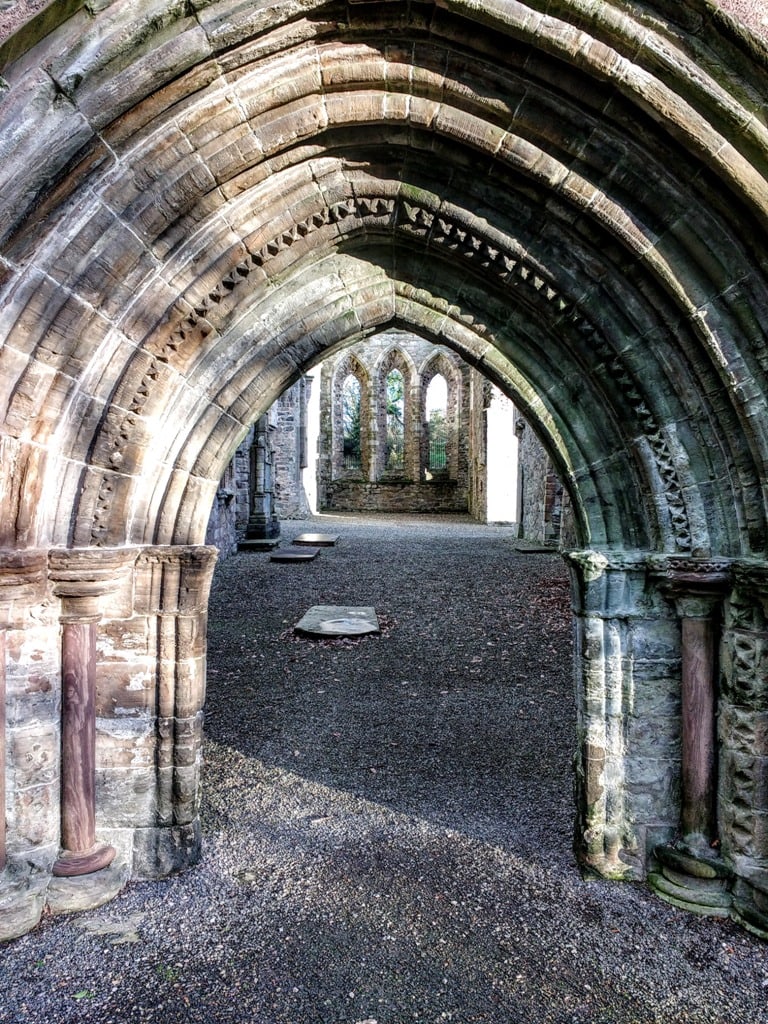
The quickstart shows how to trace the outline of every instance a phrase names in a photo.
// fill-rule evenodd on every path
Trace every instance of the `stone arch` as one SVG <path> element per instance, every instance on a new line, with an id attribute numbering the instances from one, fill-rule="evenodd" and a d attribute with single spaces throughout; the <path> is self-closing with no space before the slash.
<path id="1" fill-rule="evenodd" d="M 138 654 L 123 654 L 143 683 L 142 702 L 122 742 L 158 770 L 126 778 L 106 767 L 101 820 L 131 870 L 156 874 L 191 861 L 199 852 L 196 809 L 203 683 L 205 598 L 213 553 L 200 545 L 219 476 L 248 427 L 282 390 L 326 354 L 384 328 L 405 328 L 454 350 L 511 395 L 544 441 L 574 502 L 582 548 L 571 557 L 579 638 L 579 843 L 582 860 L 602 874 L 641 877 L 680 823 L 675 788 L 691 764 L 676 746 L 689 637 L 722 618 L 720 832 L 725 867 L 734 875 L 734 914 L 765 932 L 768 856 L 762 824 L 768 811 L 761 788 L 759 652 L 763 649 L 767 521 L 766 353 L 768 160 L 766 43 L 713 3 L 584 6 L 568 0 L 549 6 L 454 0 L 447 4 L 291 2 L 261 9 L 227 0 L 192 6 L 159 2 L 151 19 L 143 7 L 119 0 L 101 10 L 56 2 L 1 43 L 4 102 L 0 120 L 8 170 L 0 203 L 0 375 L 4 392 L 0 488 L 1 608 L 12 701 L 25 691 L 21 637 L 32 635 L 53 683 L 41 728 L 53 765 L 66 774 L 56 722 L 62 670 L 58 615 L 90 637 L 97 619 L 108 636 L 139 632 Z M 53 820 L 36 837 L 14 804 L 9 845 L 20 864 L 34 847 L 43 901 L 61 836 Z M 106 724 L 127 699 L 120 670 L 99 713 Z M 126 820 L 121 799 L 133 784 L 149 798 Z M 106 766 L 116 732 L 105 727 L 101 755 Z"/>
<path id="2" fill-rule="evenodd" d="M 336 366 L 331 386 L 332 390 L 331 411 L 333 420 L 331 432 L 332 444 L 332 479 L 350 472 L 367 478 L 370 472 L 371 455 L 370 386 L 369 374 L 366 368 L 354 354 L 349 354 Z M 344 429 L 342 421 L 342 399 L 341 390 L 346 380 L 351 376 L 358 381 L 360 388 L 360 466 L 350 470 L 346 469 L 344 463 Z"/>
<path id="3" fill-rule="evenodd" d="M 418 385 L 415 367 L 409 353 L 399 346 L 394 345 L 382 355 L 374 367 L 373 414 L 376 420 L 378 444 L 376 456 L 375 475 L 378 480 L 388 474 L 411 479 L 418 479 L 418 474 L 413 472 L 418 458 L 418 438 L 414 431 L 414 402 Z M 388 414 L 387 392 L 389 379 L 392 372 L 401 374 L 403 385 L 402 415 L 403 449 L 400 463 L 395 470 L 388 468 L 387 426 Z"/>
<path id="4" fill-rule="evenodd" d="M 460 413 L 459 403 L 460 385 L 460 374 L 456 366 L 442 351 L 429 357 L 419 371 L 420 393 L 420 414 L 419 419 L 422 426 L 421 437 L 421 470 L 423 474 L 429 467 L 429 438 L 427 428 L 427 414 L 426 407 L 428 390 L 433 379 L 439 374 L 445 379 L 447 388 L 446 417 L 448 433 L 446 460 L 446 471 L 449 478 L 456 478 L 458 462 L 458 444 Z"/>

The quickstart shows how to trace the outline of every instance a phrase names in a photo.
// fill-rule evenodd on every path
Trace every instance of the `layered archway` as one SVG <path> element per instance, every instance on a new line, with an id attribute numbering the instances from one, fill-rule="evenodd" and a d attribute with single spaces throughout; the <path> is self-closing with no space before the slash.
<path id="1" fill-rule="evenodd" d="M 644 872 L 652 835 L 667 838 L 677 811 L 665 763 L 678 761 L 672 689 L 660 752 L 640 737 L 633 780 L 618 724 L 635 714 L 634 704 L 595 712 L 592 657 L 607 675 L 624 672 L 653 629 L 662 629 L 663 662 L 677 680 L 682 649 L 661 578 L 722 580 L 737 559 L 747 575 L 766 558 L 766 362 L 768 178 L 767 52 L 764 42 L 706 0 L 677 5 L 469 2 L 379 3 L 294 0 L 270 8 L 231 0 L 153 3 L 115 3 L 100 11 L 58 2 L 10 36 L 0 50 L 5 88 L 0 124 L 9 169 L 0 200 L 1 377 L 4 390 L 0 540 L 12 566 L 50 548 L 79 553 L 78 581 L 86 563 L 117 552 L 196 551 L 221 472 L 247 428 L 288 385 L 324 356 L 386 327 L 402 327 L 456 351 L 517 401 L 541 436 L 572 498 L 584 553 L 573 560 L 584 633 L 582 715 L 586 771 L 581 804 L 587 859 L 606 873 Z M 730 854 L 768 871 L 768 849 L 735 830 Z M 639 765 L 653 759 L 659 791 L 644 808 Z M 163 718 L 197 721 L 200 686 L 180 710 L 171 699 Z M 143 614 L 183 616 L 183 600 L 170 614 L 151 587 Z M 73 581 L 42 569 L 41 590 Z M 632 670 L 650 685 L 652 660 Z M 765 619 L 750 620 L 757 650 Z M 767 815 L 754 788 L 750 810 Z"/>
<path id="2" fill-rule="evenodd" d="M 606 475 L 589 468 L 634 455 L 620 472 L 654 498 L 642 525 L 588 530 L 589 542 L 732 553 L 763 547 L 764 507 L 759 481 L 764 457 L 755 428 L 755 356 L 734 347 L 747 330 L 754 343 L 765 284 L 752 257 L 748 218 L 763 214 L 754 169 L 723 134 L 713 153 L 713 124 L 678 100 L 661 126 L 606 76 L 607 50 L 581 67 L 561 67 L 562 53 L 546 54 L 552 19 L 538 18 L 536 61 L 514 49 L 503 58 L 491 32 L 469 51 L 454 15 L 434 10 L 428 26 L 416 17 L 405 48 L 384 9 L 377 17 L 360 4 L 344 40 L 327 38 L 325 21 L 301 20 L 300 40 L 275 53 L 288 28 L 273 28 L 266 58 L 246 44 L 231 75 L 210 60 L 173 83 L 166 116 L 158 115 L 156 94 L 101 133 L 120 158 L 76 168 L 59 187 L 73 193 L 17 232 L 7 252 L 22 270 L 9 307 L 15 320 L 6 344 L 25 364 L 10 404 L 10 420 L 44 443 L 54 422 L 68 483 L 55 485 L 69 506 L 82 488 L 82 516 L 94 520 L 61 537 L 52 523 L 20 528 L 58 543 L 112 543 L 161 535 L 143 516 L 158 514 L 157 481 L 135 479 L 158 425 L 152 406 L 189 385 L 211 423 L 220 407 L 219 435 L 227 439 L 258 407 L 233 392 L 273 397 L 291 375 L 250 383 L 259 358 L 276 373 L 275 354 L 297 374 L 324 350 L 307 342 L 303 305 L 315 316 L 320 306 L 307 268 L 337 247 L 388 274 L 451 305 L 477 325 L 493 318 L 491 344 L 511 359 L 553 416 L 562 435 L 591 429 L 576 405 L 599 412 L 599 436 L 565 443 L 585 483 Z M 381 312 L 344 310 L 362 297 L 339 280 L 334 312 L 323 308 L 323 319 L 344 318 L 360 332 L 386 324 Z M 710 82 L 711 92 L 684 81 L 689 99 L 736 118 L 735 99 Z M 189 446 L 180 435 L 161 461 L 178 490 Z M 228 397 L 204 390 L 205 370 L 215 373 L 217 354 L 232 368 Z M 740 147 L 753 155 L 762 135 L 755 117 L 741 107 Z M 74 401 L 82 406 L 77 438 L 61 436 L 71 421 L 56 414 Z M 716 480 L 729 488 L 721 508 L 696 486 Z M 727 180 L 735 199 L 724 206 L 721 164 L 725 147 L 730 153 Z M 122 537 L 111 504 L 117 500 L 132 534 Z M 687 147 L 676 139 L 684 105 L 689 115 Z M 239 372 L 245 338 L 252 367 Z M 648 504 L 638 492 L 627 503 L 631 509 Z M 506 31 L 516 38 L 522 28 L 512 20 Z M 300 336 L 303 350 L 282 333 Z M 590 37 L 570 29 L 585 47 Z"/>

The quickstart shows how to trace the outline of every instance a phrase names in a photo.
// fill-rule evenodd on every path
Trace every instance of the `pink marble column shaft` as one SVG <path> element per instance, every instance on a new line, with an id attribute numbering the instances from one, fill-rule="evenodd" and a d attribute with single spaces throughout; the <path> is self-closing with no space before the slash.
<path id="1" fill-rule="evenodd" d="M 87 873 L 83 870 L 73 871 L 75 860 L 80 861 L 92 852 L 95 845 L 95 665 L 96 623 L 65 622 L 63 626 L 62 649 L 62 774 L 61 797 L 61 840 L 63 848 L 70 855 L 59 859 L 54 870 L 55 874 Z"/>
<path id="2" fill-rule="evenodd" d="M 716 811 L 716 703 L 715 680 L 715 631 L 712 617 L 684 617 L 682 621 L 682 715 L 681 826 L 684 839 L 689 843 L 709 845 L 717 836 Z"/>
<path id="3" fill-rule="evenodd" d="M 62 641 L 62 742 L 61 833 L 62 853 L 54 865 L 53 875 L 70 876 L 88 874 L 108 866 L 114 858 L 115 850 L 110 846 L 95 843 L 95 698 L 96 622 L 64 622 Z"/>
<path id="4" fill-rule="evenodd" d="M 90 874 L 109 866 L 117 853 L 113 847 L 96 841 L 95 821 L 96 817 L 95 753 L 96 639 L 103 597 L 116 590 L 135 556 L 129 551 L 104 549 L 62 550 L 49 552 L 49 577 L 54 581 L 54 593 L 61 598 L 62 647 L 61 788 L 61 853 L 53 867 L 53 874 L 62 877 Z"/>

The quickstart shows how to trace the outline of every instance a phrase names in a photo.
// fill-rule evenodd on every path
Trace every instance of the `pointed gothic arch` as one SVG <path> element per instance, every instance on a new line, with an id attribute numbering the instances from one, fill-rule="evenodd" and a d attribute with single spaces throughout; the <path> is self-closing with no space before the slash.
<path id="1" fill-rule="evenodd" d="M 332 462 L 331 479 L 351 473 L 367 479 L 370 473 L 371 392 L 369 376 L 367 369 L 354 354 L 348 354 L 336 368 L 333 376 L 331 410 L 332 421 L 330 433 L 332 449 Z M 358 386 L 357 405 L 357 458 L 353 463 L 346 459 L 347 451 L 346 445 L 347 431 L 345 423 L 345 388 L 350 379 L 356 381 Z"/>
<path id="2" fill-rule="evenodd" d="M 458 456 L 458 442 L 460 419 L 459 397 L 460 393 L 460 375 L 458 369 L 442 351 L 432 355 L 421 368 L 419 374 L 420 410 L 420 421 L 422 425 L 421 450 L 421 470 L 425 475 L 433 473 L 435 468 L 430 457 L 430 445 L 431 439 L 427 403 L 430 387 L 435 377 L 441 376 L 446 383 L 444 463 L 441 467 L 449 478 L 455 478 L 457 472 Z"/>
<path id="3" fill-rule="evenodd" d="M 377 480 L 387 476 L 411 479 L 419 479 L 414 470 L 418 459 L 417 438 L 414 434 L 414 393 L 416 373 L 412 358 L 406 350 L 396 345 L 384 353 L 378 361 L 374 371 L 375 385 L 374 414 L 376 418 L 378 443 L 375 458 L 375 473 Z M 392 393 L 393 381 L 397 390 L 397 396 Z M 393 438 L 393 422 L 395 432 L 397 436 Z"/>
<path id="4" fill-rule="evenodd" d="M 62 671 L 59 618 L 86 634 L 140 635 L 125 659 L 104 690 L 98 825 L 116 848 L 118 869 L 104 881 L 105 894 L 130 872 L 159 875 L 199 856 L 197 813 L 206 597 L 214 553 L 203 546 L 207 516 L 222 470 L 250 425 L 290 383 L 329 353 L 383 328 L 404 328 L 453 349 L 513 398 L 544 441 L 573 500 L 581 548 L 571 558 L 579 639 L 579 850 L 582 861 L 603 875 L 641 877 L 678 829 L 719 843 L 734 884 L 733 915 L 768 934 L 764 794 L 759 785 L 768 585 L 766 358 L 768 156 L 766 43 L 706 0 L 677 5 L 557 4 L 450 3 L 351 3 L 333 12 L 320 0 L 258 8 L 223 0 L 193 7 L 159 2 L 157 19 L 119 0 L 101 10 L 61 2 L 5 39 L 0 52 L 4 89 L 0 133 L 7 145 L 6 180 L 0 200 L 0 376 L 4 397 L 0 454 L 3 686 L 18 704 L 26 682 L 22 648 L 31 642 L 52 683 L 39 725 L 56 777 L 42 782 L 12 763 L 10 793 L 39 785 L 54 807 L 53 788 L 68 771 L 57 724 Z M 722 617 L 719 778 L 677 742 L 692 635 L 702 635 Z M 36 856 L 24 928 L 39 915 L 62 843 L 55 814 L 38 827 L 11 798 L 4 852 L 19 868 Z M 690 785 L 719 786 L 718 820 L 690 820 Z M 153 767 L 112 771 L 113 742 L 132 763 Z M 129 668 L 142 683 L 141 701 L 124 691 Z M 715 659 L 710 636 L 705 652 L 711 705 Z M 120 741 L 107 725 L 130 705 Z"/>

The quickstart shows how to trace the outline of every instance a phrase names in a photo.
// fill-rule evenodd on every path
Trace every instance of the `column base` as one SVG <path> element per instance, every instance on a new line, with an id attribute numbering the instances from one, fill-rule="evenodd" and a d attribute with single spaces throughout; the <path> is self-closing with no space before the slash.
<path id="1" fill-rule="evenodd" d="M 246 540 L 264 540 L 273 539 L 279 537 L 281 532 L 281 524 L 279 519 L 267 519 L 251 518 L 247 524 L 246 533 Z"/>
<path id="2" fill-rule="evenodd" d="M 735 879 L 733 890 L 733 909 L 732 916 L 735 921 L 756 936 L 768 940 L 768 888 L 766 883 L 764 868 L 756 873 L 762 875 L 761 884 L 756 884 L 757 880 L 739 877 Z"/>
<path id="3" fill-rule="evenodd" d="M 64 850 L 53 865 L 52 874 L 56 877 L 73 877 L 90 874 L 101 870 L 109 866 L 115 858 L 116 851 L 113 847 L 106 844 L 95 844 L 90 850 L 76 853 Z"/>
<path id="4" fill-rule="evenodd" d="M 659 897 L 674 906 L 700 915 L 724 918 L 730 917 L 733 899 L 730 891 L 732 872 L 720 858 L 699 855 L 688 850 L 669 845 L 655 847 L 653 853 L 661 868 L 660 872 L 651 872 L 648 877 L 649 885 Z"/>
<path id="5" fill-rule="evenodd" d="M 17 871 L 18 865 L 13 864 L 13 874 L 7 870 L 0 878 L 0 943 L 19 937 L 33 929 L 39 922 L 44 909 L 46 898 L 47 875 L 25 864 L 22 871 Z"/>
<path id="6" fill-rule="evenodd" d="M 114 899 L 124 887 L 130 875 L 129 865 L 123 856 L 119 856 L 107 866 L 97 871 L 86 874 L 51 878 L 46 893 L 46 908 L 48 912 L 55 915 L 72 913 L 96 908 Z"/>

